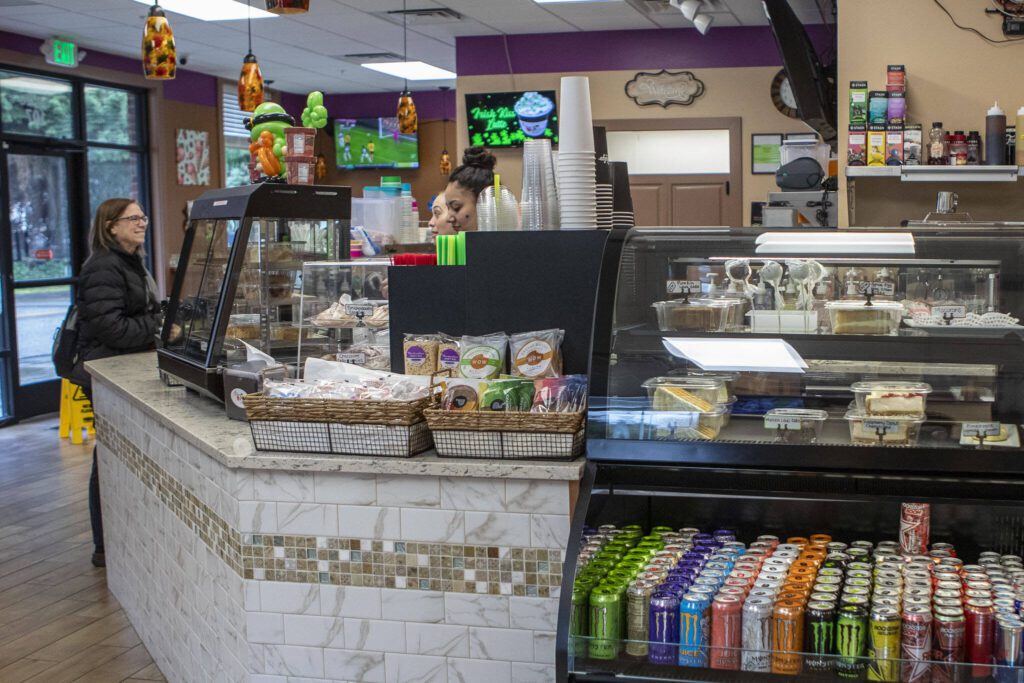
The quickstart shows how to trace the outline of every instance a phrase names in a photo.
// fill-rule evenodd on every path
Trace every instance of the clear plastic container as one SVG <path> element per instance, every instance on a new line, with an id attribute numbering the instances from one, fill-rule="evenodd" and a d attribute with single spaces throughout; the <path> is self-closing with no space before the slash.
<path id="1" fill-rule="evenodd" d="M 903 304 L 895 302 L 875 302 L 871 304 L 861 301 L 837 301 L 825 303 L 829 313 L 833 335 L 896 335 L 904 310 Z"/>
<path id="2" fill-rule="evenodd" d="M 726 403 L 733 397 L 735 384 L 739 377 L 739 373 L 733 372 L 714 372 L 698 370 L 693 370 L 687 373 L 686 377 L 696 379 L 714 379 L 721 380 L 725 386 L 718 396 L 717 402 Z"/>
<path id="3" fill-rule="evenodd" d="M 733 409 L 738 400 L 736 396 L 730 396 L 726 401 L 716 404 L 716 407 L 721 406 L 726 408 L 727 412 L 724 418 L 723 428 L 729 426 Z"/>
<path id="4" fill-rule="evenodd" d="M 656 377 L 646 381 L 641 385 L 648 393 L 653 409 L 657 411 L 695 410 L 705 412 L 713 410 L 717 404 L 725 403 L 721 400 L 726 391 L 724 379 L 718 378 L 668 377 Z"/>
<path id="5" fill-rule="evenodd" d="M 821 410 L 781 408 L 769 410 L 765 415 L 765 428 L 775 432 L 775 442 L 795 444 L 814 444 L 820 438 L 824 425 L 828 418 L 828 412 Z"/>
<path id="6" fill-rule="evenodd" d="M 861 381 L 850 386 L 855 396 L 857 410 L 871 416 L 883 417 L 894 416 L 907 416 L 924 418 L 926 414 L 926 404 L 928 396 L 933 390 L 928 383 L 900 381 Z"/>
<path id="7" fill-rule="evenodd" d="M 709 412 L 673 410 L 646 412 L 644 418 L 645 439 L 682 441 L 699 440 L 716 440 L 727 420 L 728 410 L 724 405 L 718 404 Z"/>
<path id="8" fill-rule="evenodd" d="M 880 417 L 866 414 L 862 411 L 853 409 L 846 413 L 845 418 L 849 423 L 851 441 L 855 444 L 861 445 L 890 446 L 917 446 L 921 425 L 925 422 L 923 417 L 914 417 L 905 415 Z"/>
<path id="9" fill-rule="evenodd" d="M 703 332 L 725 332 L 731 325 L 731 321 L 738 308 L 733 300 L 721 299 L 717 300 L 695 300 L 687 302 L 682 300 L 657 302 L 652 305 L 657 314 L 659 329 L 664 332 L 692 331 Z"/>

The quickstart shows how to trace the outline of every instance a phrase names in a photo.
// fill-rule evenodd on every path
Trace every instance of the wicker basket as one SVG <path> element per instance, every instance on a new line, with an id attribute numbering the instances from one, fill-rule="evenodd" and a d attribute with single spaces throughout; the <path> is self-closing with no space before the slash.
<path id="1" fill-rule="evenodd" d="M 249 394 L 243 398 L 256 450 L 389 457 L 410 457 L 433 447 L 431 435 L 423 416 L 423 410 L 429 403 L 428 399 L 409 401 L 356 401 L 313 399 L 268 398 L 260 394 Z"/>
<path id="2" fill-rule="evenodd" d="M 432 432 L 438 454 L 445 457 L 470 458 L 535 459 L 573 459 L 583 454 L 585 445 L 584 412 L 564 413 L 459 412 L 428 408 L 423 413 Z"/>

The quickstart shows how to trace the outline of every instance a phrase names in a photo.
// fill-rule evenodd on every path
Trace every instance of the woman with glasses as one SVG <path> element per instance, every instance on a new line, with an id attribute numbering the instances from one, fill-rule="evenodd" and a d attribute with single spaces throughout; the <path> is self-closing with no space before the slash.
<path id="1" fill-rule="evenodd" d="M 80 271 L 77 286 L 78 324 L 78 363 L 118 355 L 154 349 L 161 315 L 155 282 L 145 266 L 143 247 L 146 239 L 148 219 L 140 205 L 133 200 L 125 198 L 106 199 L 97 209 L 91 228 L 91 254 Z M 96 566 L 105 566 L 105 561 L 96 454 L 94 450 L 89 492 L 89 504 L 95 550 L 91 562 Z M 87 373 L 76 367 L 75 377 L 81 378 L 83 387 L 91 400 L 91 389 Z"/>

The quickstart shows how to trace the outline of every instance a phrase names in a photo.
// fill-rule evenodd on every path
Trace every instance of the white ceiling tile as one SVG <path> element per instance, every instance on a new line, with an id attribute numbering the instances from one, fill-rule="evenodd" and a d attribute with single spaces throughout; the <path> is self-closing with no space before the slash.
<path id="1" fill-rule="evenodd" d="M 582 30 L 620 30 L 656 28 L 656 24 L 645 15 L 624 2 L 602 2 L 598 3 L 561 3 L 549 5 L 547 9 Z"/>

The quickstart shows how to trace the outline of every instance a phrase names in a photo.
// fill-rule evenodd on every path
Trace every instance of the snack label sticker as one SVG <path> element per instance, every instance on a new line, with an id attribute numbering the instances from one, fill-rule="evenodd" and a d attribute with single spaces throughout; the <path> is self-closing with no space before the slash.
<path id="1" fill-rule="evenodd" d="M 666 293 L 671 294 L 698 293 L 701 289 L 701 281 L 679 280 L 668 280 L 666 283 Z"/>
<path id="2" fill-rule="evenodd" d="M 930 311 L 933 316 L 944 318 L 948 317 L 955 318 L 965 318 L 967 314 L 966 306 L 950 305 L 941 305 L 939 306 L 932 306 Z"/>
<path id="3" fill-rule="evenodd" d="M 885 433 L 895 432 L 900 428 L 901 422 L 897 420 L 871 419 L 864 421 L 863 425 L 866 430 Z"/>
<path id="4" fill-rule="evenodd" d="M 764 418 L 764 425 L 766 429 L 777 430 L 797 431 L 801 429 L 802 425 L 801 421 L 788 416 L 770 416 L 766 415 Z"/>
<path id="5" fill-rule="evenodd" d="M 377 308 L 374 303 L 362 302 L 360 303 L 356 303 L 346 304 L 346 313 L 350 316 L 356 317 L 360 315 L 367 316 L 371 316 Z"/>
<path id="6" fill-rule="evenodd" d="M 244 403 L 243 399 L 246 394 L 245 390 L 241 388 L 234 388 L 230 393 L 230 398 L 233 404 L 240 409 L 244 409 Z"/>
<path id="7" fill-rule="evenodd" d="M 476 379 L 485 379 L 496 376 L 499 371 L 500 354 L 496 349 L 486 346 L 478 346 L 465 351 L 460 361 L 460 368 L 464 377 Z"/>
<path id="8" fill-rule="evenodd" d="M 426 361 L 428 355 L 425 349 L 420 346 L 410 346 L 405 352 L 407 361 L 410 365 L 415 367 L 422 366 Z"/>
<path id="9" fill-rule="evenodd" d="M 460 359 L 459 351 L 449 348 L 441 350 L 439 357 L 439 366 L 443 369 L 454 369 L 458 367 Z"/>
<path id="10" fill-rule="evenodd" d="M 348 363 L 362 366 L 366 364 L 366 355 L 363 353 L 338 353 L 337 358 L 338 362 Z"/>
<path id="11" fill-rule="evenodd" d="M 550 344 L 541 340 L 534 340 L 522 346 L 518 351 L 515 361 L 515 365 L 520 374 L 527 377 L 534 377 L 545 373 L 550 365 L 553 354 L 553 350 Z"/>
<path id="12" fill-rule="evenodd" d="M 965 436 L 978 438 L 984 435 L 986 438 L 1000 435 L 1002 426 L 1000 422 L 968 422 L 963 424 L 961 433 Z"/>

